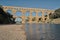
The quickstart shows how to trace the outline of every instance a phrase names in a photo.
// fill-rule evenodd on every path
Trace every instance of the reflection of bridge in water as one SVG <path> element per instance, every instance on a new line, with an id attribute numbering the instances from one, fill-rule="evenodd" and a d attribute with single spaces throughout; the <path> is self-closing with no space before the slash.
<path id="1" fill-rule="evenodd" d="M 36 23 L 43 22 L 47 23 L 47 20 L 49 20 L 49 14 L 53 13 L 55 11 L 53 10 L 44 9 L 36 8 L 28 8 L 20 7 L 8 6 L 3 6 L 4 11 L 6 11 L 11 10 L 12 12 L 13 18 L 21 18 L 22 19 L 22 23 L 25 23 L 27 18 L 28 20 L 27 19 L 28 23 L 32 23 L 34 21 Z M 21 15 L 20 13 L 21 16 L 16 16 L 16 12 L 21 12 Z M 34 16 L 33 15 L 32 17 L 33 13 L 35 13 Z M 28 16 L 26 16 L 27 13 Z M 33 21 L 33 19 L 34 19 L 34 20 Z"/>

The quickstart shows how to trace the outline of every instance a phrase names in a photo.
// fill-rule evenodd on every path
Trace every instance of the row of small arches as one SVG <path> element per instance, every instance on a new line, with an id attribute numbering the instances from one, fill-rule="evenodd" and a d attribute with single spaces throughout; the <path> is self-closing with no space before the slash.
<path id="1" fill-rule="evenodd" d="M 22 12 L 18 11 L 14 14 L 14 13 L 10 10 L 5 11 L 11 13 L 9 14 L 13 14 L 16 16 L 22 16 L 23 15 Z M 29 16 L 30 14 L 30 12 L 28 10 L 27 12 L 23 14 L 26 16 Z M 32 16 L 36 16 L 36 12 L 32 12 Z M 42 13 L 40 12 L 38 12 L 38 16 L 42 16 Z M 44 14 L 45 15 L 47 15 L 46 11 Z"/>

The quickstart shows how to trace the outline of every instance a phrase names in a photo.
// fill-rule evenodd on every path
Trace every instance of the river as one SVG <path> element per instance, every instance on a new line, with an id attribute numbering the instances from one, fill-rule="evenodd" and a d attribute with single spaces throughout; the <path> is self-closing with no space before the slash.
<path id="1" fill-rule="evenodd" d="M 60 40 L 60 24 L 34 24 L 36 23 L 30 24 L 26 23 L 25 26 L 26 31 L 27 35 L 27 40 Z"/>

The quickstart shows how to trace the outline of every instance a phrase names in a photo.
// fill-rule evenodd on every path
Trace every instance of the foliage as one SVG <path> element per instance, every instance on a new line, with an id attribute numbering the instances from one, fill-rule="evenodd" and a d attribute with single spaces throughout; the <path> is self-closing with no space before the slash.
<path id="1" fill-rule="evenodd" d="M 49 15 L 51 20 L 52 19 L 60 18 L 60 8 L 58 9 L 56 9 L 53 14 L 50 13 Z"/>
<path id="2" fill-rule="evenodd" d="M 4 11 L 2 6 L 0 4 L 0 24 L 14 24 L 16 22 L 13 20 L 16 20 L 12 17 L 14 16 L 9 13 Z"/>

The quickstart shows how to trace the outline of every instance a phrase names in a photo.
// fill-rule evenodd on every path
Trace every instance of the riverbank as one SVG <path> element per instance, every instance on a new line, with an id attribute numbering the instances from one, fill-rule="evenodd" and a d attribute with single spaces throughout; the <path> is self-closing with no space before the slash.
<path id="1" fill-rule="evenodd" d="M 60 24 L 60 18 L 56 18 L 58 19 L 52 19 L 51 18 L 50 23 L 55 24 Z"/>
<path id="2" fill-rule="evenodd" d="M 26 34 L 25 29 L 23 25 L 0 25 L 0 40 L 26 40 Z"/>

